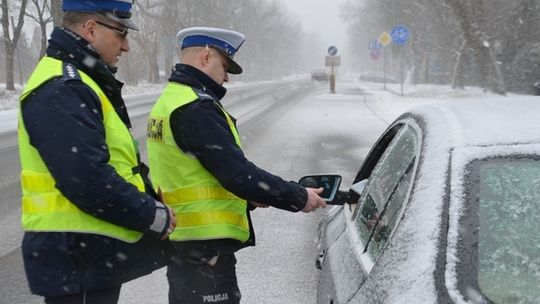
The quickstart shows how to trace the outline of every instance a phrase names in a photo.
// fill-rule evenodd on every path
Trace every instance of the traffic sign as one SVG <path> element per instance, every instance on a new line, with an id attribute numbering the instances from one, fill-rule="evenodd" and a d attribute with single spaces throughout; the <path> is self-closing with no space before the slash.
<path id="1" fill-rule="evenodd" d="M 372 49 L 370 52 L 371 58 L 375 60 L 379 59 L 381 56 L 381 50 L 377 49 Z"/>
<path id="2" fill-rule="evenodd" d="M 325 59 L 325 66 L 340 66 L 340 56 L 326 56 Z"/>
<path id="3" fill-rule="evenodd" d="M 408 28 L 403 25 L 397 25 L 392 28 L 390 35 L 392 39 L 392 42 L 397 45 L 404 45 L 407 41 L 410 35 Z"/>
<path id="4" fill-rule="evenodd" d="M 371 40 L 369 43 L 369 50 L 378 50 L 382 49 L 383 46 L 379 41 L 375 40 Z"/>
<path id="5" fill-rule="evenodd" d="M 391 36 L 385 31 L 379 36 L 378 41 L 384 46 L 388 45 L 392 40 Z"/>
<path id="6" fill-rule="evenodd" d="M 333 56 L 337 54 L 338 50 L 337 51 L 337 47 L 336 47 L 332 45 L 332 47 L 331 45 L 328 49 L 328 54 Z"/>

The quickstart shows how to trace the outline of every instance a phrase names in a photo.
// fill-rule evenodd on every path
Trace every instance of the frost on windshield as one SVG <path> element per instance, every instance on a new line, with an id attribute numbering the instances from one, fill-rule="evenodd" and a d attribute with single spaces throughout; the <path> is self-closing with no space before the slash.
<path id="1" fill-rule="evenodd" d="M 540 161 L 500 161 L 484 163 L 480 167 L 479 175 L 478 246 L 478 271 L 477 278 L 479 288 L 483 294 L 495 303 L 536 303 L 540 297 L 540 211 Z"/>

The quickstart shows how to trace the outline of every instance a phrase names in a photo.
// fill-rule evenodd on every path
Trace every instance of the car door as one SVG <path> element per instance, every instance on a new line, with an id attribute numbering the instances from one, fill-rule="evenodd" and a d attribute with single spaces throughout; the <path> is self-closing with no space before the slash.
<path id="1" fill-rule="evenodd" d="M 361 249 L 360 255 L 363 267 L 369 275 L 375 263 L 398 224 L 409 196 L 418 161 L 420 149 L 419 128 L 414 128 L 412 124 L 408 123 L 402 125 L 371 171 L 366 184 L 357 202 L 357 207 L 352 217 Z"/>
<path id="2" fill-rule="evenodd" d="M 410 119 L 394 123 L 380 138 L 368 155 L 357 175 L 355 182 L 351 188 L 351 201 L 358 204 L 345 205 L 341 215 L 346 224 L 346 230 L 326 251 L 323 259 L 321 277 L 319 285 L 318 303 L 323 304 L 349 303 L 365 280 L 369 280 L 369 275 L 378 257 L 384 249 L 386 241 L 390 238 L 398 223 L 409 195 L 417 165 L 417 161 L 420 148 L 420 130 Z"/>

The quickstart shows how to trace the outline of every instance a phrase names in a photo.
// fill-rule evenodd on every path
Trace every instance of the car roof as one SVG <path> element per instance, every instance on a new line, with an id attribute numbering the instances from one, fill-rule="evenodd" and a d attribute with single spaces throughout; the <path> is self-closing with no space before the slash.
<path id="1" fill-rule="evenodd" d="M 517 97 L 485 99 L 476 101 L 466 100 L 457 100 L 450 102 L 416 107 L 409 111 L 408 115 L 412 115 L 424 121 L 424 128 L 426 132 L 433 132 L 430 137 L 444 138 L 446 143 L 450 148 L 472 146 L 483 146 L 528 143 L 540 143 L 540 98 L 536 97 L 521 96 Z"/>

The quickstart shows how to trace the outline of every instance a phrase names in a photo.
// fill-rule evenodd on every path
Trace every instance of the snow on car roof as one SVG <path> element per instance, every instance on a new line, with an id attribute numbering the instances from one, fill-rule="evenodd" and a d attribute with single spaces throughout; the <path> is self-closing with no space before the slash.
<path id="1" fill-rule="evenodd" d="M 426 118 L 434 131 L 439 133 L 439 136 L 444 136 L 453 147 L 464 145 L 486 145 L 540 142 L 540 97 L 520 96 L 519 97 L 486 99 L 478 100 L 453 100 L 452 102 L 418 107 L 410 111 Z"/>

